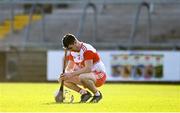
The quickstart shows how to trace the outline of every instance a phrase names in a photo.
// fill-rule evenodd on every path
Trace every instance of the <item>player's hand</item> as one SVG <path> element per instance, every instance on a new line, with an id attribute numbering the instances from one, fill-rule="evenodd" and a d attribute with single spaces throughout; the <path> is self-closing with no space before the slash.
<path id="1" fill-rule="evenodd" d="M 59 76 L 58 81 L 59 82 L 63 81 L 62 80 L 63 73 L 62 72 Z"/>
<path id="2" fill-rule="evenodd" d="M 60 79 L 62 80 L 66 80 L 72 77 L 73 75 L 70 73 L 63 73 L 62 75 L 61 73 Z"/>

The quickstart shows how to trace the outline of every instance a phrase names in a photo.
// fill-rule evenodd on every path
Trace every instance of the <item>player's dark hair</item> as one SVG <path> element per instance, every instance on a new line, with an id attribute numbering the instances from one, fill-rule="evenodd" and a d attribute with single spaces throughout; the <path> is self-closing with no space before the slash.
<path id="1" fill-rule="evenodd" d="M 76 42 L 76 37 L 74 35 L 70 34 L 66 34 L 63 38 L 62 40 L 62 44 L 64 48 L 68 48 L 69 45 L 74 44 L 75 40 Z"/>

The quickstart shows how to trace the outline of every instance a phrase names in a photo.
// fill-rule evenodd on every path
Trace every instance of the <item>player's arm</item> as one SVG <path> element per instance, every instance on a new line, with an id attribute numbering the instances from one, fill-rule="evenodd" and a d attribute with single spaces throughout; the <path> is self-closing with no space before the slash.
<path id="1" fill-rule="evenodd" d="M 75 65 L 74 61 L 69 60 L 65 70 L 65 71 L 66 72 L 61 74 L 58 80 L 60 82 L 62 79 L 64 74 L 66 73 L 70 73 L 73 72 Z"/>
<path id="2" fill-rule="evenodd" d="M 88 50 L 85 52 L 84 52 L 83 56 L 84 54 L 84 61 L 85 59 L 84 64 L 86 65 L 82 68 L 72 73 L 73 76 L 82 74 L 83 73 L 90 73 L 91 71 L 91 69 L 93 65 L 94 52 L 90 50 Z"/>
<path id="3" fill-rule="evenodd" d="M 65 70 L 65 72 L 73 72 L 75 65 L 74 61 L 69 60 Z"/>
<path id="4" fill-rule="evenodd" d="M 85 73 L 90 73 L 91 72 L 91 68 L 93 65 L 93 60 L 89 59 L 91 60 L 85 60 L 85 67 L 82 68 L 78 70 L 71 73 L 73 76 L 79 75 Z"/>

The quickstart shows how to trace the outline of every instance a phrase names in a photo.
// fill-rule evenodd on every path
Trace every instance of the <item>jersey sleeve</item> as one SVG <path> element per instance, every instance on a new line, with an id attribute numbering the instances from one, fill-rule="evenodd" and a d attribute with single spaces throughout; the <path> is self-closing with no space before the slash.
<path id="1" fill-rule="evenodd" d="M 73 57 L 70 53 L 68 56 L 68 60 L 74 61 L 73 58 Z"/>
<path id="2" fill-rule="evenodd" d="M 91 60 L 92 59 L 93 61 L 94 56 L 94 52 L 90 50 L 88 50 L 84 52 L 84 60 Z"/>

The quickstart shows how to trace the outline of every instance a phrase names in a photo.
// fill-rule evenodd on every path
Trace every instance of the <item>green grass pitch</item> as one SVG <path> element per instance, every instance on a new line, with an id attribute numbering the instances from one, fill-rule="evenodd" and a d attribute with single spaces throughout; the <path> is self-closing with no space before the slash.
<path id="1" fill-rule="evenodd" d="M 54 102 L 54 93 L 59 87 L 58 83 L 0 83 L 0 112 L 57 112 L 148 112 L 180 112 L 179 106 L 180 104 L 180 85 L 161 85 L 139 84 L 106 84 L 100 88 L 103 94 L 103 100 L 98 103 L 94 104 L 82 103 L 78 103 L 80 96 L 76 92 L 72 92 L 75 98 L 74 103 L 58 104 Z"/>

